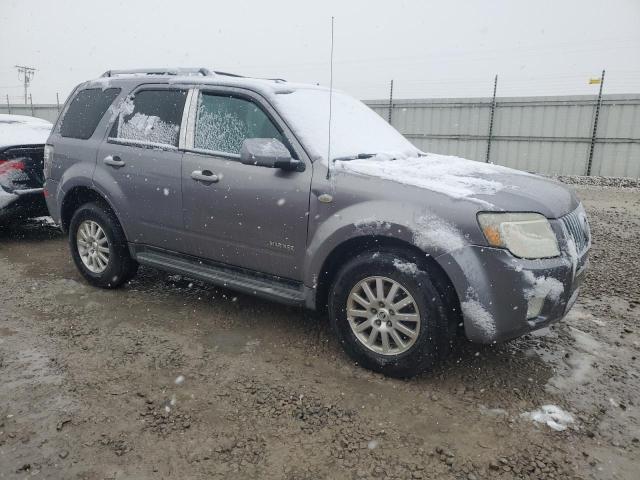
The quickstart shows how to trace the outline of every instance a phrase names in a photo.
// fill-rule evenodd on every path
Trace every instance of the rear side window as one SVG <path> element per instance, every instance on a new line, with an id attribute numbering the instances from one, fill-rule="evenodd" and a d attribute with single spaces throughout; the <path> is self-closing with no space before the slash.
<path id="1" fill-rule="evenodd" d="M 120 109 L 118 117 L 111 130 L 110 138 L 141 146 L 162 144 L 177 147 L 182 116 L 187 94 L 186 90 L 143 90 L 126 99 Z"/>
<path id="2" fill-rule="evenodd" d="M 93 134 L 98 124 L 106 111 L 120 92 L 120 88 L 111 88 L 103 90 L 98 88 L 81 90 L 72 100 L 60 123 L 59 132 L 62 137 L 81 139 L 89 139 Z"/>
<path id="3" fill-rule="evenodd" d="M 274 138 L 286 144 L 284 137 L 263 110 L 256 104 L 248 100 L 241 98 L 202 93 L 199 98 L 195 131 L 194 148 L 239 155 L 243 140 L 251 138 Z"/>

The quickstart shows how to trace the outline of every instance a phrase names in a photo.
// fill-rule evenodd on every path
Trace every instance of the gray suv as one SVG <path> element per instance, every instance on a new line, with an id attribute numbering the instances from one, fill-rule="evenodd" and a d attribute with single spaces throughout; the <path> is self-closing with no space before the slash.
<path id="1" fill-rule="evenodd" d="M 562 319 L 575 302 L 587 263 L 590 235 L 584 209 L 572 191 L 557 182 L 500 166 L 421 152 L 365 105 L 343 93 L 316 86 L 293 84 L 280 79 L 257 79 L 203 69 L 108 71 L 102 77 L 79 85 L 67 101 L 45 146 L 45 193 L 50 213 L 68 234 L 71 253 L 79 271 L 95 287 L 116 288 L 131 279 L 140 264 L 180 274 L 264 298 L 326 312 L 337 337 L 349 355 L 361 365 L 394 376 L 410 376 L 429 368 L 449 347 L 454 334 L 463 334 L 472 342 L 489 343 L 510 339 Z"/>

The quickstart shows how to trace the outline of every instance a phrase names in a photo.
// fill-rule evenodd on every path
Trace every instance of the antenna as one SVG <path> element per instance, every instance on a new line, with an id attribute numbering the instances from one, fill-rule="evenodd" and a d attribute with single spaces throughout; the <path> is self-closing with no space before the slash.
<path id="1" fill-rule="evenodd" d="M 329 103 L 329 108 L 328 143 L 327 166 L 327 181 L 330 177 L 331 167 L 331 132 L 332 110 L 332 96 L 333 88 L 332 90 L 333 80 L 333 62 L 334 40 L 334 18 L 332 15 L 331 20 L 331 43 L 330 66 L 330 80 Z"/>

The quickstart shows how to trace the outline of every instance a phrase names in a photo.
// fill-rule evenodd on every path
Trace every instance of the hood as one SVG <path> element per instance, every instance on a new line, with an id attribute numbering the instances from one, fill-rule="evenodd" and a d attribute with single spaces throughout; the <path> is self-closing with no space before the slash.
<path id="1" fill-rule="evenodd" d="M 549 218 L 557 218 L 575 209 L 579 202 L 571 190 L 561 183 L 542 177 L 506 167 L 450 156 L 429 153 L 419 157 L 404 157 L 399 155 L 379 154 L 372 158 L 337 162 L 335 170 L 379 178 L 400 184 L 416 187 L 447 196 L 453 199 L 474 204 L 477 211 L 517 211 L 538 212 Z"/>
<path id="2" fill-rule="evenodd" d="M 45 144 L 51 131 L 53 125 L 48 121 L 33 117 L 18 115 L 14 115 L 0 114 L 0 148 L 4 148 L 12 146 L 33 145 L 40 145 Z"/>

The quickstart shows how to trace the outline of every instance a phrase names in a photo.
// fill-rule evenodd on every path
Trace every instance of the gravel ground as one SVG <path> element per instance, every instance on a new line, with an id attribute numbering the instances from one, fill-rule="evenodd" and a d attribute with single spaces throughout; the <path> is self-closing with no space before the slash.
<path id="1" fill-rule="evenodd" d="M 451 357 L 428 375 L 405 381 L 389 379 L 352 365 L 331 336 L 326 321 L 302 310 L 289 308 L 145 268 L 124 290 L 104 291 L 88 287 L 73 268 L 64 237 L 45 222 L 32 222 L 0 231 L 0 478 L 95 479 L 187 479 L 272 478 L 277 479 L 444 478 L 461 479 L 500 478 L 561 479 L 572 478 L 635 479 L 640 456 L 639 377 L 637 357 L 640 349 L 640 192 L 635 188 L 576 186 L 589 212 L 594 238 L 591 267 L 581 299 L 566 319 L 551 329 L 502 345 L 481 348 L 460 340 Z M 557 431 L 524 415 L 545 405 L 555 405 L 574 416 L 566 431 Z"/>

